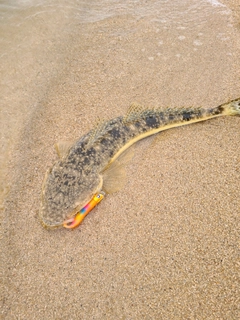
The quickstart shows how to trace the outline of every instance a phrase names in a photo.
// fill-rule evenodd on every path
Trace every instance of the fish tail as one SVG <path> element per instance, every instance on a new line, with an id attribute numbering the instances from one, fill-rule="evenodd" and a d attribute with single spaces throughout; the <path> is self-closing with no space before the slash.
<path id="1" fill-rule="evenodd" d="M 223 104 L 218 107 L 217 107 L 221 112 L 222 115 L 239 116 L 240 116 L 240 98 L 233 100 L 227 103 Z"/>

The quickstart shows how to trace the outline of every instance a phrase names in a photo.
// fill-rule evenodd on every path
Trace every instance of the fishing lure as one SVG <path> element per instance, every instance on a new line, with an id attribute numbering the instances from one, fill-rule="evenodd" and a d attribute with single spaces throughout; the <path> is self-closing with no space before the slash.
<path id="1" fill-rule="evenodd" d="M 101 192 L 95 195 L 89 203 L 85 206 L 73 217 L 67 220 L 63 223 L 63 226 L 66 228 L 71 229 L 75 228 L 80 225 L 80 224 L 89 212 L 104 198 L 105 194 L 102 190 Z"/>

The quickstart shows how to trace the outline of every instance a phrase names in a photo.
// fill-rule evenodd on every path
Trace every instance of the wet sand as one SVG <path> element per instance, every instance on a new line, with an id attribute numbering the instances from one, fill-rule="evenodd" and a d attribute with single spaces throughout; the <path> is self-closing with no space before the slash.
<path id="1" fill-rule="evenodd" d="M 2 216 L 2 268 L 3 274 L 2 319 L 237 319 L 239 315 L 239 260 L 240 162 L 240 118 L 226 117 L 171 130 L 139 143 L 132 161 L 127 167 L 128 180 L 125 188 L 116 194 L 108 195 L 88 216 L 80 227 L 73 231 L 64 229 L 44 230 L 38 218 L 42 180 L 46 171 L 57 158 L 53 145 L 58 141 L 74 141 L 93 127 L 99 117 L 112 118 L 125 113 L 131 103 L 135 101 L 147 106 L 197 106 L 212 107 L 238 97 L 240 92 L 239 71 L 239 12 L 233 1 L 230 7 L 214 6 L 206 2 L 189 1 L 184 5 L 177 2 L 171 7 L 153 2 L 148 6 L 143 2 L 106 9 L 102 19 L 96 17 L 101 4 L 85 5 L 74 11 L 73 3 L 54 21 L 44 15 L 33 21 L 25 18 L 26 30 L 34 23 L 39 23 L 40 37 L 35 39 L 33 30 L 29 52 L 23 44 L 16 52 L 6 47 L 4 80 L 5 79 L 3 112 L 5 157 L 3 161 L 3 189 L 9 188 Z"/>

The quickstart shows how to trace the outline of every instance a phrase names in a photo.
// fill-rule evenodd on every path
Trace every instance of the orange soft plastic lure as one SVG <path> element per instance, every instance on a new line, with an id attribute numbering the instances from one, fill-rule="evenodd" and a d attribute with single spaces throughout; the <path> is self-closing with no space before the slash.
<path id="1" fill-rule="evenodd" d="M 89 212 L 104 198 L 105 194 L 103 191 L 101 191 L 93 197 L 91 201 L 85 206 L 73 217 L 67 220 L 63 223 L 63 226 L 66 228 L 71 229 L 75 228 L 80 225 L 80 224 Z"/>

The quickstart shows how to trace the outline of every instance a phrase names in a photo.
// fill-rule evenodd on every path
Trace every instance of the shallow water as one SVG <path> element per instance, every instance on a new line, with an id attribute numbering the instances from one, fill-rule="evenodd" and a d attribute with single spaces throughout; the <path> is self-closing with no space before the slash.
<path id="1" fill-rule="evenodd" d="M 31 115 L 35 111 L 50 89 L 52 84 L 64 68 L 68 68 L 69 61 L 73 55 L 71 48 L 82 41 L 81 37 L 87 29 L 90 37 L 96 37 L 96 31 L 98 36 L 107 39 L 102 43 L 98 38 L 98 48 L 93 46 L 93 59 L 102 54 L 104 59 L 109 60 L 108 55 L 104 56 L 104 51 L 116 51 L 117 55 L 112 54 L 109 59 L 115 59 L 121 50 L 119 58 L 132 61 L 135 65 L 134 73 L 144 77 L 144 68 L 153 68 L 152 72 L 156 72 L 162 78 L 162 72 L 158 68 L 163 68 L 162 64 L 168 64 L 168 70 L 188 68 L 187 63 L 196 63 L 198 57 L 203 60 L 209 51 L 209 55 L 215 56 L 217 50 L 225 49 L 223 66 L 219 66 L 219 58 L 206 62 L 209 68 L 226 68 L 220 72 L 223 79 L 222 72 L 228 73 L 227 65 L 235 63 L 232 50 L 233 44 L 229 34 L 232 30 L 231 11 L 227 6 L 217 1 L 151 1 L 147 3 L 143 1 L 113 1 L 52 1 L 50 5 L 48 1 L 2 1 L 0 5 L 0 17 L 1 35 L 0 46 L 1 68 L 2 142 L 3 152 L 1 158 L 1 167 L 6 180 L 7 164 L 11 153 L 22 129 Z M 210 30 L 209 21 L 213 15 L 218 15 L 219 25 L 215 26 L 216 30 Z M 208 77 L 208 71 L 201 70 L 198 78 Z M 210 45 L 214 42 L 218 45 L 216 49 Z M 129 41 L 135 45 L 135 50 L 131 48 Z M 165 80 L 164 86 L 168 85 L 169 80 Z M 162 90 L 162 82 L 158 89 Z M 227 96 L 232 93 L 228 89 Z M 90 66 L 92 61 L 86 61 Z M 142 72 L 135 71 L 142 68 Z"/>
<path id="2" fill-rule="evenodd" d="M 133 101 L 152 106 L 214 106 L 239 96 L 239 18 L 236 4 L 232 1 L 198 0 L 166 1 L 85 1 L 28 1 L 1 1 L 0 10 L 1 108 L 1 200 L 5 199 L 3 222 L 4 302 L 3 311 L 4 319 L 45 319 L 94 319 L 146 319 L 217 318 L 228 319 L 236 316 L 234 270 L 237 255 L 235 222 L 240 200 L 234 196 L 239 178 L 239 151 L 237 143 L 239 135 L 239 122 L 232 118 L 188 129 L 163 137 L 160 147 L 156 144 L 145 153 L 138 150 L 126 189 L 106 199 L 79 230 L 69 234 L 65 229 L 50 233 L 43 229 L 37 218 L 42 179 L 46 170 L 57 159 L 52 146 L 59 140 L 75 140 L 92 128 L 98 117 L 111 118 L 124 113 Z M 157 211 L 165 213 L 159 221 Z M 73 308 L 66 307 L 66 300 Z M 225 264 L 220 265 L 221 256 Z M 141 218 L 147 212 L 149 217 Z"/>

